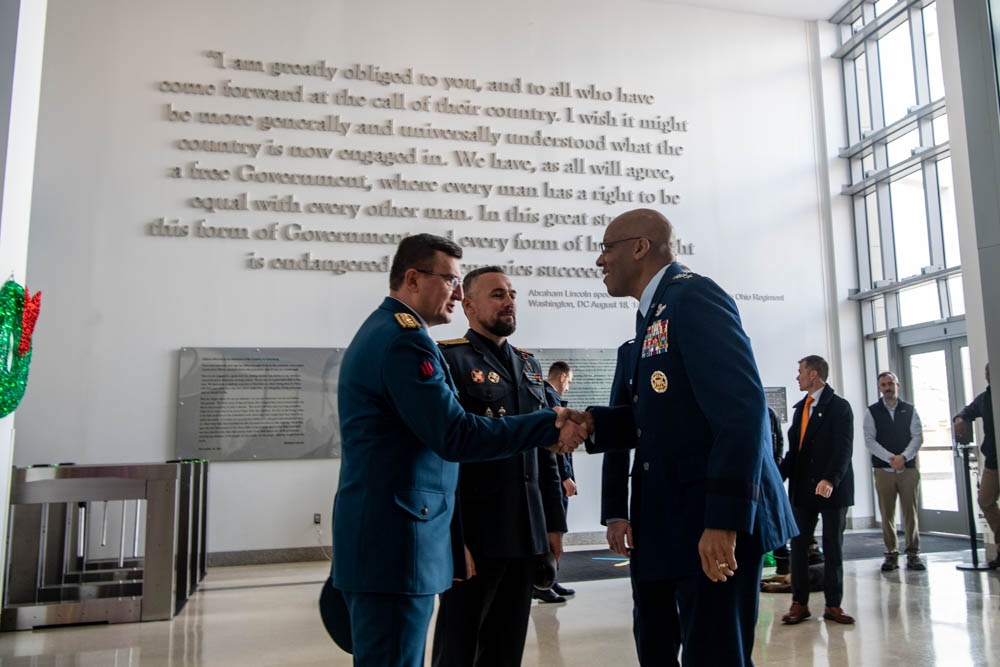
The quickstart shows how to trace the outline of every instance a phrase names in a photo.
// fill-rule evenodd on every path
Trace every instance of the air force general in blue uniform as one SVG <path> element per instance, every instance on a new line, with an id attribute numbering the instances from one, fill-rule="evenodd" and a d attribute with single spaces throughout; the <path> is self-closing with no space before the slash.
<path id="1" fill-rule="evenodd" d="M 426 327 L 447 322 L 462 294 L 459 277 L 461 248 L 443 238 L 422 234 L 402 240 L 390 274 L 390 296 L 366 319 L 343 356 L 338 390 L 342 441 L 342 458 L 339 485 L 334 505 L 332 581 L 346 601 L 356 665 L 367 667 L 417 667 L 423 665 L 426 635 L 435 596 L 449 587 L 456 573 L 450 533 L 460 461 L 497 459 L 560 440 L 553 411 L 548 409 L 521 416 L 492 419 L 467 414 L 459 402 L 442 354 Z M 576 442 L 583 438 L 563 436 Z"/>
<path id="2" fill-rule="evenodd" d="M 763 553 L 785 543 L 795 532 L 795 523 L 773 457 L 765 396 L 751 348 L 733 301 L 713 280 L 688 272 L 672 261 L 670 222 L 656 211 L 641 209 L 620 215 L 607 228 L 598 263 L 611 296 L 632 296 L 640 300 L 637 334 L 625 377 L 631 377 L 630 406 L 590 408 L 595 431 L 595 451 L 635 447 L 630 518 L 634 547 L 630 553 L 635 587 L 639 661 L 645 667 L 677 664 L 676 635 L 670 631 L 679 615 L 683 665 L 750 665 Z"/>

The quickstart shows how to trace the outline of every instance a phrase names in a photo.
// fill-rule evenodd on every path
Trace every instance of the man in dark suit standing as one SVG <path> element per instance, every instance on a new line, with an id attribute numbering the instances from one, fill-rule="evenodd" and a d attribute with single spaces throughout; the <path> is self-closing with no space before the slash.
<path id="1" fill-rule="evenodd" d="M 573 380 L 573 370 L 566 361 L 556 361 L 549 368 L 545 388 L 548 405 L 565 407 L 569 404 L 563 397 L 568 390 Z M 577 494 L 577 487 L 573 465 L 572 453 L 556 455 L 559 476 L 561 483 L 564 514 L 568 517 L 569 498 Z M 535 589 L 534 598 L 545 603 L 561 603 L 566 601 L 566 597 L 575 595 L 575 590 L 566 587 L 555 581 L 550 589 Z"/>
<path id="2" fill-rule="evenodd" d="M 433 643 L 432 660 L 434 667 L 516 667 L 521 664 L 539 556 L 549 551 L 557 558 L 562 554 L 562 534 L 567 531 L 557 464 L 554 453 L 540 448 L 493 461 L 461 463 L 458 494 L 463 537 L 475 566 L 476 576 L 457 583 L 441 594 Z M 461 405 L 471 414 L 497 419 L 507 415 L 526 414 L 547 408 L 545 385 L 539 364 L 530 353 L 510 345 L 508 338 L 516 329 L 516 291 L 500 266 L 478 268 L 465 276 L 463 306 L 470 328 L 464 338 L 439 343 L 458 387 Z"/>
<path id="3" fill-rule="evenodd" d="M 671 224 L 659 212 L 640 208 L 619 216 L 606 228 L 598 263 L 611 296 L 632 296 L 639 301 L 637 336 L 630 360 L 631 394 L 625 407 L 591 407 L 588 413 L 596 432 L 591 452 L 634 447 L 630 528 L 633 540 L 631 563 L 635 580 L 635 603 L 641 628 L 638 645 L 639 661 L 645 667 L 677 664 L 676 636 L 667 630 L 678 616 L 685 665 L 750 665 L 754 637 L 763 554 L 785 542 L 794 531 L 794 522 L 772 455 L 765 396 L 748 337 L 744 333 L 734 301 L 712 280 L 689 272 L 674 262 Z"/>
<path id="4" fill-rule="evenodd" d="M 992 392 L 990 382 L 990 368 L 988 362 L 985 368 L 986 390 L 975 397 L 972 403 L 968 405 L 953 418 L 953 425 L 957 442 L 971 443 L 973 436 L 970 424 L 977 418 L 983 418 L 983 438 L 981 446 L 983 457 L 983 464 L 977 501 L 994 535 L 994 542 L 1000 541 L 1000 507 L 997 502 L 1000 497 L 1000 474 L 998 474 L 998 463 L 992 403 Z M 1000 553 L 997 557 L 987 563 L 990 569 L 1000 569 Z"/>
<path id="5" fill-rule="evenodd" d="M 338 391 L 342 447 L 340 479 L 334 504 L 332 589 L 343 597 L 348 615 L 356 667 L 423 667 L 426 636 L 435 595 L 449 588 L 454 578 L 468 575 L 460 550 L 456 557 L 450 533 L 460 461 L 497 459 L 560 441 L 559 452 L 569 451 L 587 435 L 567 420 L 562 407 L 514 417 L 488 418 L 469 414 L 462 408 L 442 353 L 427 332 L 427 327 L 449 322 L 456 303 L 463 295 L 460 274 L 461 248 L 449 240 L 423 233 L 405 238 L 398 247 L 389 273 L 390 294 L 362 325 L 343 356 Z"/>
<path id="6" fill-rule="evenodd" d="M 789 451 L 781 466 L 782 475 L 789 480 L 789 495 L 799 534 L 791 541 L 792 605 L 781 621 L 786 624 L 797 624 L 811 616 L 807 605 L 810 591 L 808 572 L 809 545 L 812 541 L 818 517 L 822 516 L 823 528 L 825 619 L 844 624 L 854 624 L 854 619 L 842 610 L 843 584 L 842 547 L 847 511 L 854 501 L 854 480 L 852 464 L 853 442 L 853 412 L 848 402 L 835 394 L 833 388 L 825 384 L 829 374 L 829 365 L 822 357 L 811 355 L 800 360 L 797 381 L 800 389 L 807 395 L 794 406 L 795 413 L 788 433 Z"/>

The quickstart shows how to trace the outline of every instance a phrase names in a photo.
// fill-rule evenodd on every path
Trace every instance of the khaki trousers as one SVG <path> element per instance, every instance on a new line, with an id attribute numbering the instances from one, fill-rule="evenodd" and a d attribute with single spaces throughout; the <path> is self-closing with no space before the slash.
<path id="1" fill-rule="evenodd" d="M 1000 476 L 996 468 L 984 468 L 981 473 L 978 495 L 978 505 L 983 512 L 990 527 L 994 534 L 994 542 L 1000 541 L 1000 507 L 998 507 L 998 499 L 1000 499 Z"/>
<path id="2" fill-rule="evenodd" d="M 915 468 L 906 468 L 901 472 L 875 468 L 874 473 L 874 484 L 878 499 L 882 522 L 882 530 L 886 553 L 899 553 L 896 530 L 896 504 L 898 498 L 902 511 L 906 549 L 906 554 L 920 554 L 917 512 L 917 502 L 920 478 L 919 470 Z"/>

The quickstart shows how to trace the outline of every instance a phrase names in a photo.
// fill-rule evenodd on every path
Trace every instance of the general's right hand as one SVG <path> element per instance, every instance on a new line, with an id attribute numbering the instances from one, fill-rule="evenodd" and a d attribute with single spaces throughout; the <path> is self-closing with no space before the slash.
<path id="1" fill-rule="evenodd" d="M 634 545 L 630 523 L 624 520 L 621 520 L 608 523 L 606 533 L 610 550 L 625 557 L 630 557 L 630 552 Z"/>

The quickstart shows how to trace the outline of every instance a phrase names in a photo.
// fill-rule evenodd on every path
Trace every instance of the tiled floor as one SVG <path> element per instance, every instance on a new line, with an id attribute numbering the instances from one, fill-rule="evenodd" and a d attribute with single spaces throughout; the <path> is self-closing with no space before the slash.
<path id="1" fill-rule="evenodd" d="M 173 621 L 62 628 L 0 634 L 0 665 L 41 667 L 224 666 L 350 666 L 350 657 L 339 650 L 325 634 L 315 609 L 318 590 L 328 568 L 324 563 L 213 568 L 198 591 Z M 970 573 L 956 570 L 955 565 L 968 557 L 966 553 L 929 554 L 927 573 L 896 572 L 885 575 L 879 571 L 880 559 L 853 561 L 845 565 L 845 609 L 859 620 L 853 628 L 816 619 L 822 610 L 822 594 L 812 600 L 814 618 L 796 626 L 784 626 L 779 622 L 789 603 L 789 595 L 762 595 L 754 658 L 757 665 L 838 665 L 962 666 L 1000 664 L 1000 572 Z M 572 583 L 578 594 L 566 604 L 534 606 L 523 663 L 524 667 L 629 667 L 637 664 L 630 629 L 631 605 L 628 579 Z"/>

